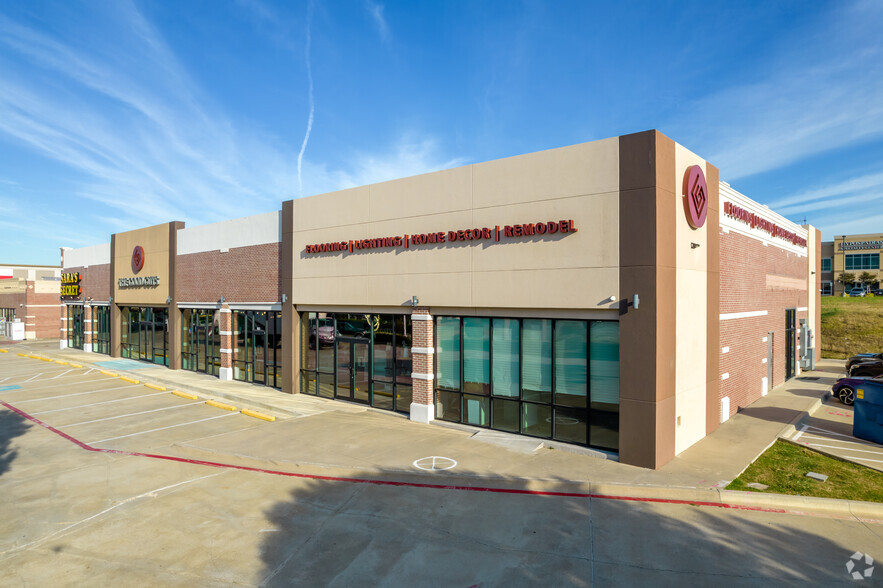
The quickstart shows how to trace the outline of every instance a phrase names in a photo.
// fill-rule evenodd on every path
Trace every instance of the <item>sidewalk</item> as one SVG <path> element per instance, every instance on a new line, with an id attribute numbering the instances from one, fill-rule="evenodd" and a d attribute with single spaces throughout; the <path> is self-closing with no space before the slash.
<path id="1" fill-rule="evenodd" d="M 220 380 L 211 376 L 74 350 L 59 350 L 57 341 L 39 341 L 7 346 L 47 357 L 108 369 L 145 382 L 228 402 L 279 417 L 269 436 L 266 428 L 238 432 L 171 447 L 172 453 L 184 457 L 258 466 L 331 476 L 425 482 L 426 475 L 438 478 L 431 483 L 534 489 L 568 488 L 581 493 L 717 503 L 827 512 L 831 514 L 883 520 L 883 505 L 806 497 L 727 491 L 722 489 L 780 437 L 791 437 L 803 421 L 818 408 L 842 369 L 842 361 L 822 360 L 815 371 L 803 373 L 735 415 L 713 432 L 657 471 L 621 464 L 599 452 L 483 429 L 437 423 L 430 425 L 413 422 L 400 415 L 345 402 L 304 395 L 287 395 L 274 388 Z M 457 461 L 451 470 L 420 471 L 413 462 L 435 456 Z"/>

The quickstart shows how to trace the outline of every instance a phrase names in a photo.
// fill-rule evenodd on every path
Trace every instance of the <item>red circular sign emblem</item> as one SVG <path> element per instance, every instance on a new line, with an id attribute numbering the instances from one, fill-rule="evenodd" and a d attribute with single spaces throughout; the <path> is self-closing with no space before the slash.
<path id="1" fill-rule="evenodd" d="M 700 166 L 695 165 L 688 168 L 685 174 L 683 186 L 684 202 L 686 217 L 691 227 L 695 229 L 701 228 L 704 224 L 707 216 L 708 208 L 708 191 L 705 176 Z"/>
<path id="2" fill-rule="evenodd" d="M 136 246 L 133 251 L 131 264 L 133 272 L 138 273 L 143 267 L 145 259 L 144 249 L 140 246 Z"/>

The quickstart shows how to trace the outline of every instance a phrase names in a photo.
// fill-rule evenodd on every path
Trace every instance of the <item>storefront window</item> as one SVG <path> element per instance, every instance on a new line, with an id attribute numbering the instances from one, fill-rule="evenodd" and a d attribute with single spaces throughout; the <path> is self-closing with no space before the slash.
<path id="1" fill-rule="evenodd" d="M 92 346 L 93 352 L 110 355 L 110 308 L 107 306 L 92 306 L 92 325 L 93 329 L 92 340 Z"/>
<path id="2" fill-rule="evenodd" d="M 168 366 L 168 310 L 164 308 L 140 307 L 121 307 L 121 357 L 145 361 Z"/>
<path id="3" fill-rule="evenodd" d="M 85 324 L 84 319 L 84 307 L 81 305 L 67 305 L 67 319 L 68 336 L 67 344 L 69 348 L 84 349 Z"/>
<path id="4" fill-rule="evenodd" d="M 436 317 L 436 418 L 611 450 L 618 450 L 619 410 L 619 331 L 617 322 L 575 320 Z M 463 365 L 461 386 L 460 371 Z"/>
<path id="5" fill-rule="evenodd" d="M 880 253 L 875 253 L 871 254 L 845 254 L 845 271 L 862 270 L 875 270 L 880 269 Z"/>
<path id="6" fill-rule="evenodd" d="M 548 320 L 524 319 L 523 324 L 523 355 L 522 362 L 523 400 L 535 401 L 548 403 L 551 399 L 552 361 L 551 339 L 552 321 Z"/>
<path id="7" fill-rule="evenodd" d="M 301 386 L 304 393 L 368 404 L 377 408 L 402 412 L 409 412 L 412 397 L 411 366 L 411 322 L 409 316 L 348 313 L 311 313 L 303 313 L 301 320 Z"/>
<path id="8" fill-rule="evenodd" d="M 824 272 L 831 272 L 832 270 L 832 258 L 822 258 L 821 261 L 821 271 Z"/>
<path id="9" fill-rule="evenodd" d="M 281 387 L 281 340 L 281 313 L 277 311 L 258 311 L 234 310 L 232 318 L 233 322 L 233 378 L 237 380 L 276 387 Z"/>

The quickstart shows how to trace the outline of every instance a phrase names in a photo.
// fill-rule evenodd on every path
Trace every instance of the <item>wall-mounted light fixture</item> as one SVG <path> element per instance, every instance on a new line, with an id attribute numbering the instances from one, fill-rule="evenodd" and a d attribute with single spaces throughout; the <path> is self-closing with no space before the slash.
<path id="1" fill-rule="evenodd" d="M 691 242 L 691 249 L 695 249 L 700 247 L 700 245 L 699 243 Z"/>
<path id="2" fill-rule="evenodd" d="M 605 300 L 608 302 L 615 302 L 616 300 L 616 296 L 614 295 L 612 295 Z"/>
<path id="3" fill-rule="evenodd" d="M 411 299 L 411 305 L 412 307 L 416 307 L 419 303 L 419 300 L 417 296 L 415 294 Z"/>
<path id="4" fill-rule="evenodd" d="M 283 303 L 287 302 L 287 295 L 284 293 L 283 292 L 281 300 Z"/>
<path id="5" fill-rule="evenodd" d="M 634 309 L 638 309 L 640 300 L 638 294 L 634 294 L 636 295 L 633 295 L 632 300 L 628 302 L 627 306 L 630 306 L 634 308 Z"/>
<path id="6" fill-rule="evenodd" d="M 113 303 L 114 299 L 113 296 L 110 296 L 109 299 L 109 303 Z"/>
<path id="7" fill-rule="evenodd" d="M 221 296 L 219 300 L 220 305 L 221 304 L 224 304 L 226 301 L 224 296 Z"/>
<path id="8" fill-rule="evenodd" d="M 170 296 L 168 296 L 166 302 L 168 304 L 170 304 L 172 301 L 172 297 Z"/>

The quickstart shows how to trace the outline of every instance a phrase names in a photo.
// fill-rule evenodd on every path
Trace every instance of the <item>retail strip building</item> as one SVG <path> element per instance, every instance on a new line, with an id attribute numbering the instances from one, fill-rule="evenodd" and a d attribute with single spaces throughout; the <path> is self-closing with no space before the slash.
<path id="1" fill-rule="evenodd" d="M 282 203 L 280 211 L 193 228 L 175 222 L 113 235 L 109 244 L 63 251 L 63 278 L 69 285 L 61 344 L 280 388 L 280 393 L 314 394 L 404 413 L 421 422 L 440 419 L 587 446 L 617 454 L 623 463 L 658 468 L 819 356 L 811 335 L 819 321 L 819 234 L 812 226 L 800 227 L 719 182 L 717 168 L 654 130 L 447 170 Z"/>

